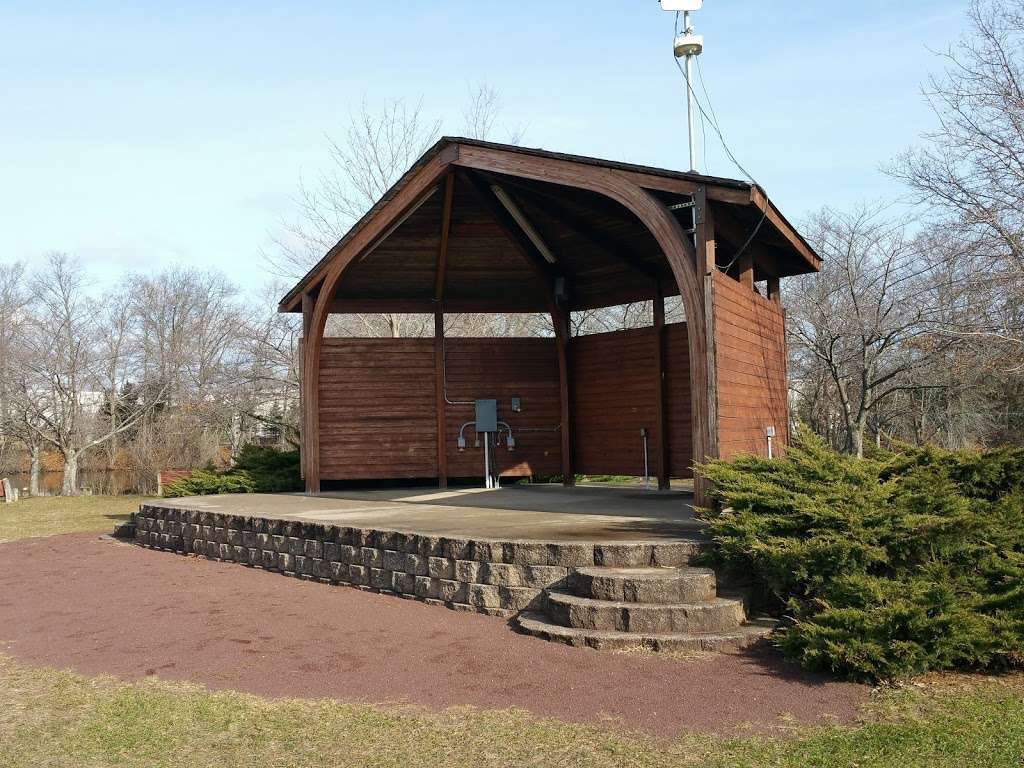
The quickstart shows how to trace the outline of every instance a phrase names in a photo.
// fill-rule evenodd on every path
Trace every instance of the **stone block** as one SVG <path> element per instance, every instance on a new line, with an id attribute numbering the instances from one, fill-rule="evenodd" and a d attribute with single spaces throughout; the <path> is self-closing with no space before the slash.
<path id="1" fill-rule="evenodd" d="M 290 536 L 288 539 L 288 553 L 294 556 L 302 555 L 304 553 L 305 541 L 304 539 L 296 536 Z"/>
<path id="2" fill-rule="evenodd" d="M 268 550 L 273 549 L 273 542 L 271 536 L 266 533 L 258 533 L 256 536 L 256 546 L 262 550 Z"/>
<path id="3" fill-rule="evenodd" d="M 257 533 L 247 530 L 242 532 L 242 545 L 248 548 L 256 548 Z"/>
<path id="4" fill-rule="evenodd" d="M 218 545 L 219 551 L 219 556 L 221 560 L 229 561 L 233 559 L 233 550 L 232 546 L 226 543 L 222 543 Z"/>
<path id="5" fill-rule="evenodd" d="M 475 607 L 517 611 L 532 607 L 538 607 L 542 599 L 543 591 L 538 589 L 507 587 L 477 584 L 469 584 L 468 602 Z"/>
<path id="6" fill-rule="evenodd" d="M 226 542 L 233 547 L 236 546 L 241 546 L 242 542 L 242 531 L 235 528 L 228 528 L 226 531 Z"/>
<path id="7" fill-rule="evenodd" d="M 594 548 L 592 544 L 576 543 L 558 543 L 524 542 L 504 542 L 502 560 L 507 564 L 528 565 L 548 565 L 567 568 L 592 566 L 594 562 Z"/>
<path id="8" fill-rule="evenodd" d="M 304 545 L 304 553 L 306 557 L 317 559 L 322 557 L 323 553 L 323 544 L 319 540 L 313 539 L 306 539 Z"/>
<path id="9" fill-rule="evenodd" d="M 464 539 L 445 537 L 441 537 L 440 542 L 441 556 L 453 560 L 469 560 L 470 542 L 468 539 Z"/>
<path id="10" fill-rule="evenodd" d="M 368 568 L 383 568 L 383 550 L 364 546 L 361 550 L 361 560 L 364 566 Z"/>
<path id="11" fill-rule="evenodd" d="M 428 557 L 428 576 L 440 579 L 455 579 L 455 561 L 447 558 L 439 557 Z"/>
<path id="12" fill-rule="evenodd" d="M 653 551 L 651 545 L 639 543 L 620 543 L 618 544 L 597 544 L 594 548 L 594 561 L 596 566 L 613 567 L 647 567 L 652 563 Z"/>
<path id="13" fill-rule="evenodd" d="M 233 559 L 237 562 L 245 564 L 249 563 L 248 549 L 240 545 L 232 546 Z"/>
<path id="14" fill-rule="evenodd" d="M 479 573 L 481 564 L 477 562 L 468 560 L 457 560 L 455 566 L 455 577 L 457 581 L 468 583 L 478 582 Z"/>
<path id="15" fill-rule="evenodd" d="M 415 591 L 415 575 L 402 572 L 394 572 L 393 589 L 397 594 L 414 595 Z"/>
<path id="16" fill-rule="evenodd" d="M 329 564 L 329 577 L 332 582 L 341 583 L 348 583 L 348 565 L 344 563 L 336 561 L 331 561 Z"/>
<path id="17" fill-rule="evenodd" d="M 301 575 L 308 574 L 308 563 L 311 560 L 303 555 L 296 555 L 294 558 L 294 571 L 296 575 Z"/>
<path id="18" fill-rule="evenodd" d="M 428 571 L 427 564 L 427 558 L 421 555 L 415 554 L 407 554 L 405 558 L 405 564 L 404 571 L 414 576 L 426 576 Z"/>
<path id="19" fill-rule="evenodd" d="M 492 563 L 485 563 L 480 569 L 478 580 L 481 583 L 498 586 L 534 588 L 541 588 L 562 585 L 567 581 L 568 569 L 557 566 L 531 565 L 519 565 Z"/>
<path id="20" fill-rule="evenodd" d="M 220 544 L 227 544 L 227 529 L 223 527 L 215 527 L 213 534 L 213 540 Z"/>
<path id="21" fill-rule="evenodd" d="M 374 567 L 369 569 L 369 585 L 374 588 L 380 590 L 391 590 L 393 586 L 393 572 L 388 570 Z"/>
<path id="22" fill-rule="evenodd" d="M 361 560 L 361 549 L 351 545 L 340 545 L 339 550 L 339 561 L 347 565 L 352 564 L 360 564 Z"/>
<path id="23" fill-rule="evenodd" d="M 414 592 L 417 597 L 438 599 L 439 595 L 439 579 L 426 576 L 415 576 Z"/>
<path id="24" fill-rule="evenodd" d="M 210 558 L 218 558 L 220 553 L 220 545 L 214 541 L 207 540 L 205 543 L 205 555 Z"/>
<path id="25" fill-rule="evenodd" d="M 288 553 L 288 539 L 283 535 L 278 534 L 272 536 L 273 550 L 279 553 Z"/>
<path id="26" fill-rule="evenodd" d="M 442 541 L 442 537 L 431 535 L 417 535 L 416 546 L 415 552 L 425 558 L 443 556 Z"/>
<path id="27" fill-rule="evenodd" d="M 278 556 L 277 553 L 272 550 L 264 549 L 261 552 L 261 560 L 263 568 L 270 570 L 276 570 L 277 566 L 277 560 Z"/>
<path id="28" fill-rule="evenodd" d="M 693 541 L 680 541 L 668 543 L 657 543 L 652 546 L 652 564 L 656 566 L 669 567 L 683 567 L 689 565 L 692 558 L 699 554 L 702 548 L 701 543 Z"/>
<path id="29" fill-rule="evenodd" d="M 360 565 L 348 565 L 349 583 L 356 585 L 366 585 L 368 581 L 368 569 Z"/>
<path id="30" fill-rule="evenodd" d="M 468 559 L 479 562 L 502 562 L 504 546 L 502 542 L 483 540 L 472 540 Z"/>
<path id="31" fill-rule="evenodd" d="M 323 559 L 330 561 L 336 561 L 340 560 L 340 545 L 331 541 L 323 542 L 323 548 L 322 555 Z"/>
<path id="32" fill-rule="evenodd" d="M 247 548 L 248 559 L 247 561 L 250 565 L 257 566 L 261 565 L 261 550 L 254 548 Z"/>
<path id="33" fill-rule="evenodd" d="M 446 602 L 459 603 L 466 603 L 468 598 L 468 593 L 469 585 L 464 582 L 444 579 L 439 579 L 439 597 Z"/>
<path id="34" fill-rule="evenodd" d="M 383 555 L 383 568 L 387 570 L 404 572 L 406 554 L 402 552 L 391 550 L 384 550 Z"/>
<path id="35" fill-rule="evenodd" d="M 286 552 L 278 552 L 278 570 L 285 572 L 294 572 L 294 556 Z"/>

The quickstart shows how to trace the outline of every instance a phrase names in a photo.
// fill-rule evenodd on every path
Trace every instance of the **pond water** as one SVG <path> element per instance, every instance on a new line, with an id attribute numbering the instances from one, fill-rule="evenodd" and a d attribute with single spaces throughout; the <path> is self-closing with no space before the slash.
<path id="1" fill-rule="evenodd" d="M 155 492 L 155 480 L 148 484 L 142 484 L 136 474 L 118 470 L 79 470 L 79 486 L 82 492 L 100 495 L 119 495 L 141 492 Z M 40 473 L 40 494 L 46 496 L 60 494 L 63 480 L 63 471 Z M 15 473 L 6 475 L 22 495 L 27 495 L 30 481 L 29 473 Z"/>

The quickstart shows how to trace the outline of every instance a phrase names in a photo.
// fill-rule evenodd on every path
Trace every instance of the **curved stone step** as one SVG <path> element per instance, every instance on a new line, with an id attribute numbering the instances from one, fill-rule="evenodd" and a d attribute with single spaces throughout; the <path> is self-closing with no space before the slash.
<path id="1" fill-rule="evenodd" d="M 606 630 L 595 630 L 564 627 L 551 623 L 544 615 L 533 612 L 522 612 L 513 622 L 521 631 L 539 638 L 576 647 L 588 647 L 600 650 L 628 650 L 637 648 L 656 651 L 719 651 L 738 650 L 754 645 L 774 630 L 775 623 L 770 621 L 760 621 L 743 625 L 730 632 L 686 633 L 650 633 L 632 634 Z"/>
<path id="2" fill-rule="evenodd" d="M 620 602 L 665 604 L 670 603 L 697 603 L 714 599 L 716 592 L 715 572 L 707 568 L 664 568 L 660 567 L 634 568 L 584 567 L 575 571 L 572 590 L 581 597 Z"/>
<path id="3" fill-rule="evenodd" d="M 734 631 L 746 619 L 743 604 L 737 600 L 717 598 L 707 601 L 691 603 L 641 603 L 592 599 L 548 589 L 546 612 L 551 621 L 562 626 L 583 629 L 618 631 L 626 633 L 697 633 Z"/>

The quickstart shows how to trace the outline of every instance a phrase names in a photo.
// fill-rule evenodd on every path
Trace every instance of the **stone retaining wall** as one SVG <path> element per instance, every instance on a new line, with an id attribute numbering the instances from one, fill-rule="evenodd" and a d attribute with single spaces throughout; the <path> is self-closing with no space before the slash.
<path id="1" fill-rule="evenodd" d="M 221 514 L 156 504 L 143 504 L 133 518 L 135 541 L 143 546 L 238 563 L 305 579 L 350 586 L 410 598 L 455 609 L 509 617 L 525 609 L 540 609 L 545 588 L 565 586 L 576 568 L 591 566 L 631 567 L 652 565 L 683 566 L 701 547 L 696 541 L 590 543 L 471 539 Z"/>

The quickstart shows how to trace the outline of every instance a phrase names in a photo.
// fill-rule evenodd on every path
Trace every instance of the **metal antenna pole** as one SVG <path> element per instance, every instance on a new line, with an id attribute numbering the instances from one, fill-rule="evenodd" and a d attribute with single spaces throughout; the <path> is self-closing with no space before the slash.
<path id="1" fill-rule="evenodd" d="M 685 59 L 685 75 L 687 87 L 687 109 L 690 171 L 697 172 L 697 157 L 695 123 L 694 95 L 692 66 L 693 62 L 693 54 L 686 54 Z M 690 11 L 684 11 L 683 18 L 684 35 L 690 35 L 693 31 L 690 21 Z"/>

